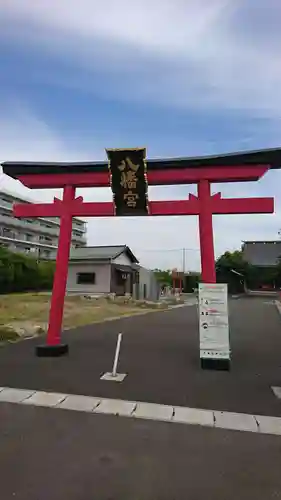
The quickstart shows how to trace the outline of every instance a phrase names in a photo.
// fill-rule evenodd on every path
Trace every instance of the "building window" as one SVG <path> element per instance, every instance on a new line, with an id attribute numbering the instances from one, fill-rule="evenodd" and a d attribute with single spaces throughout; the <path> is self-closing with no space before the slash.
<path id="1" fill-rule="evenodd" d="M 3 202 L 11 204 L 12 203 L 11 200 L 10 200 L 4 196 L 1 196 L 1 201 L 5 201 Z"/>
<path id="2" fill-rule="evenodd" d="M 94 273 L 77 273 L 77 281 L 76 279 L 77 284 L 95 284 L 96 282 L 96 274 Z"/>
<path id="3" fill-rule="evenodd" d="M 15 236 L 15 234 L 10 230 L 11 229 L 3 228 L 3 236 L 7 237 L 8 238 L 14 238 Z"/>

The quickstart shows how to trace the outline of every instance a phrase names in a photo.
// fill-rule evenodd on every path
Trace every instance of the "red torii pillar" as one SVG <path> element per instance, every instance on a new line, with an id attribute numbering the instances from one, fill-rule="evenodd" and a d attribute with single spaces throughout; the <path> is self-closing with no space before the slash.
<path id="1" fill-rule="evenodd" d="M 109 217 L 114 216 L 114 202 L 90 203 L 84 203 L 82 197 L 75 198 L 75 187 L 101 187 L 109 185 L 109 173 L 100 173 L 84 174 L 27 175 L 18 177 L 21 182 L 29 187 L 42 188 L 63 187 L 63 197 L 62 201 L 55 199 L 53 204 L 15 204 L 14 209 L 15 217 L 60 217 L 61 221 L 56 267 L 51 304 L 47 337 L 47 345 L 37 346 L 37 356 L 58 356 L 67 352 L 68 348 L 67 344 L 61 344 L 61 336 L 64 302 L 68 270 L 68 262 L 71 243 L 72 221 L 72 216 L 89 217 Z M 202 281 L 206 283 L 216 283 L 212 219 L 212 214 L 237 214 L 272 213 L 274 209 L 274 198 L 258 198 L 222 199 L 220 193 L 212 195 L 210 188 L 211 182 L 229 182 L 245 180 L 257 180 L 268 170 L 268 166 L 255 166 L 240 168 L 235 167 L 190 169 L 170 172 L 164 170 L 148 172 L 148 182 L 154 184 L 172 184 L 175 180 L 187 183 L 196 183 L 198 187 L 198 196 L 190 195 L 188 200 L 168 201 L 149 201 L 149 213 L 153 216 L 166 216 L 199 215 L 199 227 L 202 271 Z"/>

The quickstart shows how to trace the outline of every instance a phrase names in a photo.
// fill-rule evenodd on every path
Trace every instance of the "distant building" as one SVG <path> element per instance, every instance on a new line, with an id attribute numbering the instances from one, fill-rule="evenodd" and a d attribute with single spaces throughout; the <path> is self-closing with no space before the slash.
<path id="1" fill-rule="evenodd" d="M 159 299 L 161 287 L 153 271 L 145 268 L 137 264 L 133 267 L 135 267 L 138 273 L 138 282 L 134 284 L 133 290 L 133 294 L 134 298 L 142 300 L 142 299 L 150 301 L 156 301 Z"/>
<path id="2" fill-rule="evenodd" d="M 153 272 L 144 268 L 139 265 L 138 260 L 128 246 L 124 245 L 116 246 L 102 246 L 78 248 L 71 250 L 70 255 L 67 285 L 67 293 L 72 294 L 100 295 L 113 293 L 120 295 L 130 294 L 137 299 L 157 300 L 159 296 L 159 287 Z"/>
<path id="3" fill-rule="evenodd" d="M 281 258 L 281 239 L 276 241 L 244 241 L 242 245 L 242 253 L 245 260 L 250 264 L 254 266 L 261 267 L 272 267 L 276 266 Z"/>
<path id="4" fill-rule="evenodd" d="M 58 241 L 60 221 L 59 218 L 26 218 L 20 219 L 15 217 L 12 210 L 14 203 L 31 203 L 31 201 L 4 191 L 0 189 L 0 245 L 5 247 L 12 251 L 16 252 L 29 254 L 38 259 L 48 259 L 55 254 L 58 246 Z M 82 220 L 73 217 L 72 244 L 73 247 L 86 246 L 86 223 Z"/>

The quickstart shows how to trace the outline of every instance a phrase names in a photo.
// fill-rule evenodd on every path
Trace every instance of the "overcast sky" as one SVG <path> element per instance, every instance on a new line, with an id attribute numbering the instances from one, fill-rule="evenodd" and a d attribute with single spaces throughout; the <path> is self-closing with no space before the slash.
<path id="1" fill-rule="evenodd" d="M 148 158 L 199 155 L 281 146 L 281 70 L 280 57 L 281 35 L 281 0 L 18 0 L 0 0 L 0 160 L 40 160 L 69 161 L 106 159 L 105 148 L 146 146 Z M 181 267 L 182 248 L 186 248 L 186 270 L 200 269 L 198 226 L 196 217 L 180 218 L 88 219 L 88 245 L 128 244 L 143 264 L 152 267 Z M 258 183 L 213 185 L 213 192 L 220 190 L 223 196 L 275 196 L 277 212 L 273 215 L 239 216 L 214 216 L 215 254 L 241 247 L 241 239 L 275 239 L 281 226 L 281 171 L 271 171 Z M 182 199 L 195 190 L 192 186 L 179 187 L 156 187 L 149 190 L 149 199 Z M 51 200 L 55 192 L 27 190 L 1 173 L 0 187 L 35 198 Z M 77 190 L 88 201 L 112 199 L 109 189 Z"/>

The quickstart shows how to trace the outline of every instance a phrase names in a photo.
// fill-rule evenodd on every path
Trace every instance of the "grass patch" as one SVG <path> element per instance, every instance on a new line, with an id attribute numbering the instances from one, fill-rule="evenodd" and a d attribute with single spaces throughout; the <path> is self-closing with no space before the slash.
<path id="1" fill-rule="evenodd" d="M 125 315 L 132 315 L 140 313 L 140 306 L 134 302 L 130 303 L 116 303 L 102 298 L 88 300 L 79 296 L 68 296 L 65 300 L 64 316 L 63 321 L 63 328 L 67 329 Z M 36 325 L 41 326 L 46 330 L 48 322 L 51 295 L 36 293 L 25 293 L 23 294 L 18 294 L 0 295 L 0 320 L 2 325 L 9 324 L 15 324 L 20 326 L 26 322 L 31 322 Z M 142 305 L 141 311 L 151 310 L 149 306 Z M 5 335 L 9 335 L 8 331 Z"/>
<path id="2" fill-rule="evenodd" d="M 13 328 L 5 326 L 6 325 L 0 325 L 0 342 L 15 340 L 19 338 L 17 334 L 13 329 Z"/>

